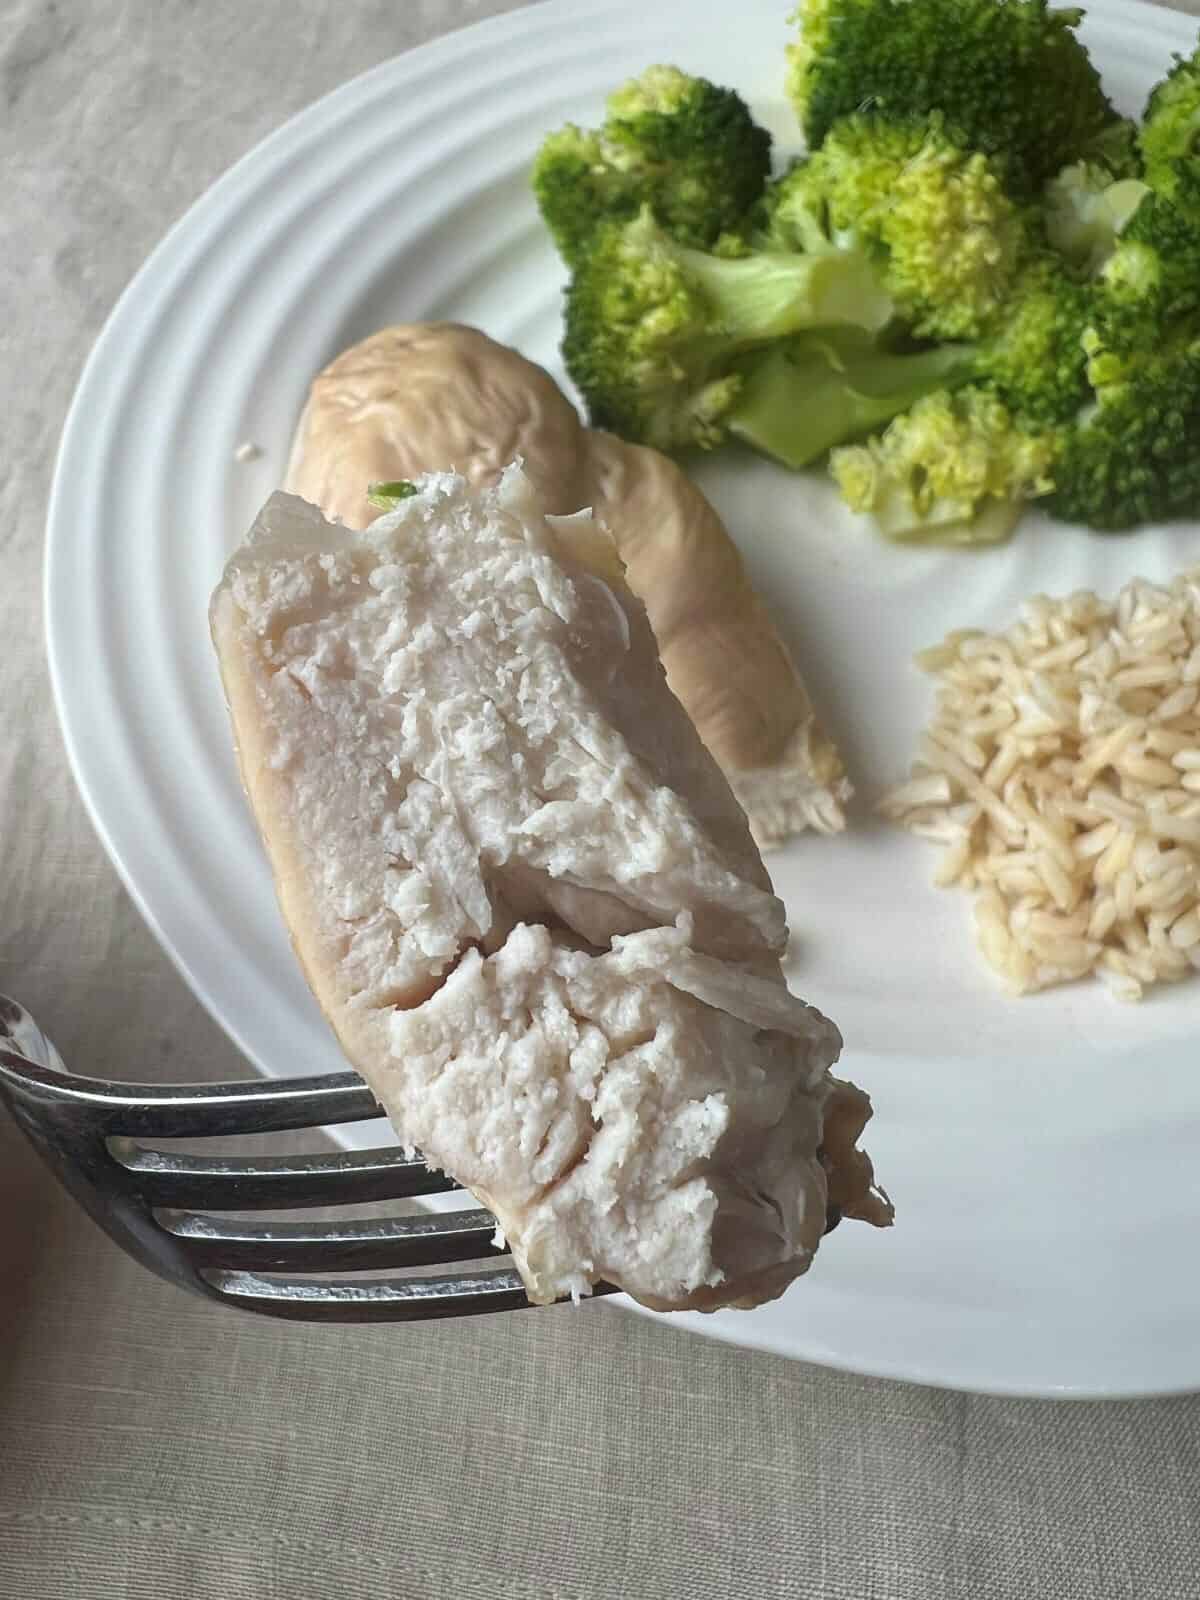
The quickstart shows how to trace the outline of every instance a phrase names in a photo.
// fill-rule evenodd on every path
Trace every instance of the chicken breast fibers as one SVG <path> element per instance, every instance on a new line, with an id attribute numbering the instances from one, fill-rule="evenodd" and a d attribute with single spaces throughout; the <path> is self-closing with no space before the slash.
<path id="1" fill-rule="evenodd" d="M 515 466 L 491 489 L 475 492 L 455 474 L 432 474 L 399 510 L 352 534 L 294 496 L 274 496 L 213 598 L 213 629 L 248 791 L 273 863 L 282 907 L 310 982 L 351 1060 L 373 1086 L 404 1141 L 477 1194 L 494 1211 L 533 1299 L 551 1300 L 607 1279 L 658 1308 L 751 1303 L 777 1293 L 813 1259 L 834 1182 L 847 1212 L 889 1220 L 854 1140 L 869 1112 L 865 1098 L 828 1075 L 841 1044 L 834 1025 L 788 992 L 779 964 L 787 926 L 737 802 L 666 683 L 644 609 L 623 584 L 608 536 L 587 517 L 547 518 Z M 836 1104 L 844 1157 L 838 1174 L 822 1141 L 826 1114 Z"/>

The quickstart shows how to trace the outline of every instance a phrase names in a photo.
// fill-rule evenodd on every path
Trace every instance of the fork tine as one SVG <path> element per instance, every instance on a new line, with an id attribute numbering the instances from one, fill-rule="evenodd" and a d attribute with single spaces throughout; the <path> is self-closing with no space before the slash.
<path id="1" fill-rule="evenodd" d="M 411 1321 L 521 1309 L 530 1304 L 516 1270 L 501 1269 L 480 1273 L 420 1278 L 363 1280 L 339 1283 L 307 1278 L 264 1278 L 247 1272 L 217 1271 L 204 1274 L 219 1298 L 244 1309 L 281 1318 L 333 1322 L 384 1322 Z"/>
<path id="2" fill-rule="evenodd" d="M 56 1072 L 30 1062 L 15 1052 L 0 1050 L 0 1077 L 11 1094 L 32 1106 L 41 1104 L 59 1114 L 68 1109 L 91 1116 L 98 1132 L 108 1135 L 195 1138 L 291 1131 L 328 1124 L 379 1118 L 385 1114 L 360 1077 L 352 1071 L 301 1078 L 229 1082 L 218 1085 L 153 1085 L 109 1082 Z"/>
<path id="3" fill-rule="evenodd" d="M 478 1259 L 495 1253 L 496 1220 L 489 1212 L 477 1209 L 463 1212 L 336 1222 L 276 1223 L 261 1224 L 219 1219 L 188 1212 L 160 1213 L 159 1223 L 185 1250 L 195 1266 L 261 1271 L 346 1272 L 385 1268 L 411 1268 Z"/>
<path id="4" fill-rule="evenodd" d="M 530 1305 L 517 1271 L 501 1269 L 472 1274 L 334 1283 L 312 1278 L 266 1278 L 240 1271 L 217 1271 L 205 1273 L 206 1282 L 222 1300 L 261 1314 L 310 1321 L 343 1322 L 396 1322 L 482 1314 L 524 1308 Z M 592 1299 L 619 1292 L 606 1282 L 594 1285 Z"/>
<path id="5" fill-rule="evenodd" d="M 420 1158 L 406 1158 L 398 1148 L 331 1152 L 301 1156 L 260 1156 L 243 1158 L 201 1155 L 148 1148 L 126 1139 L 111 1139 L 109 1153 L 133 1177 L 132 1187 L 149 1206 L 222 1210 L 279 1209 L 387 1201 L 445 1192 L 459 1188 L 454 1180 L 427 1167 Z"/>

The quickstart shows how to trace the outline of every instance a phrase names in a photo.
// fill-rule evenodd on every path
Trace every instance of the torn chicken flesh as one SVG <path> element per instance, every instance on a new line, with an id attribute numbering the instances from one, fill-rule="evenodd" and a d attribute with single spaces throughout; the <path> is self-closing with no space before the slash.
<path id="1" fill-rule="evenodd" d="M 865 1095 L 829 1075 L 842 1043 L 834 1025 L 788 992 L 779 964 L 787 925 L 739 806 L 666 682 L 644 609 L 624 584 L 608 535 L 587 516 L 547 517 L 517 466 L 493 488 L 476 492 L 454 474 L 429 474 L 415 496 L 359 533 L 326 522 L 317 509 L 290 495 L 273 496 L 214 596 L 212 623 L 246 784 L 274 867 L 281 904 L 309 982 L 351 1060 L 375 1090 L 405 1144 L 457 1179 L 493 1210 L 533 1300 L 549 1301 L 606 1279 L 660 1309 L 759 1303 L 808 1267 L 826 1224 L 827 1203 L 880 1224 L 892 1215 L 854 1141 L 870 1113 Z"/>

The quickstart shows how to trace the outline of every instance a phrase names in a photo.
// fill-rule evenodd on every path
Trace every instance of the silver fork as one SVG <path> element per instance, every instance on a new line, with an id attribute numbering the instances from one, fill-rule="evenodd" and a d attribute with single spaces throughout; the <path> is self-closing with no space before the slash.
<path id="1" fill-rule="evenodd" d="M 214 1217 L 208 1212 L 307 1209 L 391 1201 L 456 1190 L 456 1183 L 394 1147 L 298 1156 L 199 1155 L 156 1148 L 154 1140 L 232 1138 L 380 1118 L 383 1110 L 353 1071 L 316 1077 L 178 1086 L 115 1083 L 68 1074 L 56 1052 L 24 1008 L 0 995 L 0 1099 L 61 1182 L 99 1225 L 128 1253 L 162 1278 L 213 1300 L 270 1316 L 336 1322 L 407 1321 L 510 1310 L 530 1305 L 517 1272 L 510 1267 L 456 1274 L 340 1279 L 327 1275 L 443 1266 L 495 1256 L 495 1218 L 485 1209 L 343 1221 L 255 1222 Z"/>

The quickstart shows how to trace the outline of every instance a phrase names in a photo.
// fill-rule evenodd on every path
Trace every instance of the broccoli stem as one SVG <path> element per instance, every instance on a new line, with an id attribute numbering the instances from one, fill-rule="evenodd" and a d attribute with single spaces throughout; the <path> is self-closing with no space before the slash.
<path id="1" fill-rule="evenodd" d="M 967 500 L 940 497 L 922 511 L 915 510 L 912 498 L 898 489 L 881 499 L 871 514 L 880 534 L 895 543 L 979 547 L 1008 541 L 1028 503 L 1025 499 L 989 496 L 981 505 Z"/>
<path id="2" fill-rule="evenodd" d="M 968 380 L 972 375 L 973 351 L 969 346 L 944 346 L 914 353 L 899 354 L 885 350 L 848 329 L 794 338 L 747 365 L 736 405 L 727 420 L 731 432 L 745 443 L 794 470 L 804 468 L 841 443 L 857 438 L 905 411 L 924 395 Z"/>
<path id="3" fill-rule="evenodd" d="M 810 255 L 765 251 L 742 257 L 726 258 L 688 249 L 678 250 L 678 262 L 709 303 L 722 337 L 734 345 L 778 339 L 808 329 L 847 325 L 876 332 L 893 318 L 894 306 L 869 258 L 854 249 Z"/>

